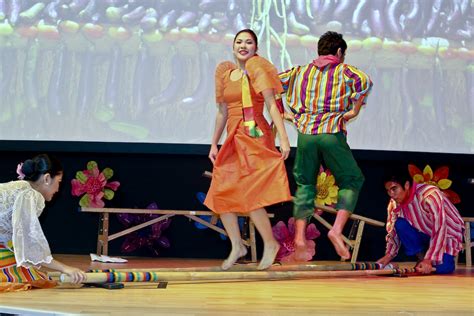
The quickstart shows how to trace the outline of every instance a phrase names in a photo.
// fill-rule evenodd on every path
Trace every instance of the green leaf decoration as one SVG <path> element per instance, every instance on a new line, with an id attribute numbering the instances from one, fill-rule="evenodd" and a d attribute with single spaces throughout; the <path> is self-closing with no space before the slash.
<path id="1" fill-rule="evenodd" d="M 89 207 L 90 203 L 90 199 L 88 194 L 86 194 L 80 199 L 79 204 L 82 207 Z"/>
<path id="2" fill-rule="evenodd" d="M 111 178 L 112 177 L 114 173 L 112 169 L 110 168 L 105 168 L 102 172 L 106 178 L 107 180 Z"/>
<path id="3" fill-rule="evenodd" d="M 76 179 L 79 180 L 80 183 L 85 184 L 87 181 L 88 177 L 85 175 L 83 171 L 80 171 L 76 172 Z"/>
<path id="4" fill-rule="evenodd" d="M 92 170 L 96 168 L 98 168 L 98 164 L 94 161 L 89 161 L 87 164 L 87 170 Z"/>
<path id="5" fill-rule="evenodd" d="M 107 200 L 111 200 L 114 196 L 114 191 L 113 191 L 110 189 L 105 189 L 104 192 L 104 198 Z"/>

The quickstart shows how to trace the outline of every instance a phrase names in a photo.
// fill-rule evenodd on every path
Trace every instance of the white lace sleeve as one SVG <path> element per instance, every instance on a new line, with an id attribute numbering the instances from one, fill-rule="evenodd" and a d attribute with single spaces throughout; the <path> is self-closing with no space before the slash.
<path id="1" fill-rule="evenodd" d="M 27 267 L 32 265 L 36 266 L 42 263 L 51 263 L 52 258 L 49 246 L 43 232 L 37 215 L 39 213 L 38 206 L 42 203 L 38 203 L 38 193 L 32 190 L 28 190 L 19 195 L 14 204 L 12 216 L 13 238 L 12 238 L 15 257 L 18 266 L 25 266 Z"/>

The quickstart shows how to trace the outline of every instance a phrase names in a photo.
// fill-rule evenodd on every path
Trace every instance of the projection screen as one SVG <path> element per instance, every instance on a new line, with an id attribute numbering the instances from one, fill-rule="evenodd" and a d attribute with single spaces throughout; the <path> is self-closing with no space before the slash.
<path id="1" fill-rule="evenodd" d="M 259 35 L 259 54 L 271 60 L 280 71 L 296 65 L 308 63 L 315 59 L 318 36 L 329 30 L 341 32 L 348 43 L 346 61 L 367 72 L 374 82 L 373 91 L 359 117 L 348 125 L 349 144 L 355 149 L 438 152 L 474 154 L 474 3 L 470 0 L 152 0 L 51 0 L 47 1 L 9 0 L 0 2 L 0 103 L 0 140 L 81 141 L 198 144 L 209 144 L 213 132 L 216 107 L 214 100 L 214 69 L 219 62 L 232 59 L 232 38 L 239 29 L 252 28 Z M 296 144 L 296 129 L 287 123 L 292 145 Z"/>

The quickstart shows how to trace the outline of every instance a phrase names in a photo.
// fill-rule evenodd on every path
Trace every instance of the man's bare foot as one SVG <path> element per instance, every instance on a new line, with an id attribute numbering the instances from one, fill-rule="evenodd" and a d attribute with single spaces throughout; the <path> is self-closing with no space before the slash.
<path id="1" fill-rule="evenodd" d="M 264 270 L 268 268 L 272 265 L 279 250 L 280 246 L 278 242 L 275 241 L 270 244 L 269 243 L 265 244 L 265 246 L 263 256 L 257 268 L 259 270 Z"/>
<path id="2" fill-rule="evenodd" d="M 350 254 L 347 248 L 344 243 L 344 241 L 342 238 L 342 234 L 334 232 L 335 231 L 331 230 L 328 233 L 328 237 L 332 243 L 337 253 L 341 258 L 346 260 L 350 258 Z"/>
<path id="3" fill-rule="evenodd" d="M 303 240 L 296 240 L 295 238 L 295 250 L 294 259 L 297 261 L 306 261 L 306 242 Z"/>
<path id="4" fill-rule="evenodd" d="M 247 254 L 247 250 L 245 246 L 241 244 L 240 247 L 236 248 L 233 247 L 231 252 L 226 260 L 224 260 L 221 266 L 222 271 L 223 270 L 227 270 L 235 264 L 238 259 L 246 255 Z"/>

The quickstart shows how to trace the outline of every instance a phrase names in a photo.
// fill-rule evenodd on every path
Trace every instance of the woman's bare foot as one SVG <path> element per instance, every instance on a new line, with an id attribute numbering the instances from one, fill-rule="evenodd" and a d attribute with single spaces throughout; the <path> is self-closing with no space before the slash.
<path id="1" fill-rule="evenodd" d="M 257 268 L 259 270 L 264 270 L 268 268 L 272 265 L 279 250 L 280 246 L 278 242 L 275 241 L 270 243 L 265 244 L 263 256 Z"/>
<path id="2" fill-rule="evenodd" d="M 233 266 L 239 258 L 243 257 L 247 254 L 247 250 L 245 246 L 241 244 L 237 249 L 233 247 L 231 252 L 226 260 L 224 260 L 221 266 L 222 271 L 223 270 L 227 270 Z"/>
<path id="3" fill-rule="evenodd" d="M 328 233 L 328 237 L 332 243 L 337 253 L 341 258 L 346 260 L 350 258 L 350 254 L 348 249 L 346 247 L 342 238 L 342 234 L 334 232 L 335 231 L 331 230 Z"/>

